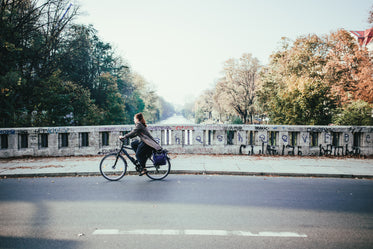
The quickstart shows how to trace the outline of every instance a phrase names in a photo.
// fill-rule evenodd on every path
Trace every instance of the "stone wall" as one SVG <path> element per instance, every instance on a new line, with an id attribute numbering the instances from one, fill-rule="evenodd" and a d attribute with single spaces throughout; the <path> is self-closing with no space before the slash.
<path id="1" fill-rule="evenodd" d="M 251 155 L 255 154 L 292 155 L 358 155 L 373 156 L 373 127 L 323 126 L 295 126 L 273 125 L 162 125 L 150 125 L 149 129 L 158 142 L 172 153 L 228 154 L 246 154 Z M 117 150 L 120 145 L 118 136 L 128 132 L 135 126 L 131 125 L 123 125 L 119 126 L 102 126 L 23 128 L 6 128 L 0 129 L 0 139 L 1 145 L 0 158 L 28 156 L 70 156 L 106 154 Z"/>

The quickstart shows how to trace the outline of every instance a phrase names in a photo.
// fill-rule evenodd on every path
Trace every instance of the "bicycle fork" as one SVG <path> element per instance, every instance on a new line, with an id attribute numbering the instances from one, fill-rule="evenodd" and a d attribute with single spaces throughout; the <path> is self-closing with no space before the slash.
<path id="1" fill-rule="evenodd" d="M 118 153 L 116 157 L 116 159 L 113 165 L 112 164 L 112 169 L 115 169 L 116 168 L 116 164 L 117 164 L 120 153 Z"/>

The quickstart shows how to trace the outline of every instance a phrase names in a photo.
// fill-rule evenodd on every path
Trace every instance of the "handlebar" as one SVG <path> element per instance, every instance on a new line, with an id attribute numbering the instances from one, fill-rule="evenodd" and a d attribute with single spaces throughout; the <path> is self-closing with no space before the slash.
<path id="1" fill-rule="evenodd" d="M 127 149 L 133 150 L 133 148 L 125 145 L 124 142 L 125 144 L 125 140 L 123 139 L 118 139 L 122 142 L 122 146 L 120 147 Z"/>

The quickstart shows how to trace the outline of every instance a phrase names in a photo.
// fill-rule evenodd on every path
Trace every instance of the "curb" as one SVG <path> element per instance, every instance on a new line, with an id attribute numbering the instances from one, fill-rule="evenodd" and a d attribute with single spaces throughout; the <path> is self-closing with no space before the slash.
<path id="1" fill-rule="evenodd" d="M 248 172 L 226 171 L 189 171 L 179 170 L 177 171 L 171 171 L 170 174 L 199 175 L 220 175 L 243 176 L 255 176 L 278 177 L 303 177 L 326 178 L 336 178 L 357 179 L 373 179 L 373 175 L 362 175 L 340 174 L 328 174 L 306 173 L 288 173 L 266 172 Z"/>
<path id="2" fill-rule="evenodd" d="M 240 176 L 254 176 L 277 177 L 289 177 L 322 178 L 334 178 L 357 179 L 373 179 L 373 175 L 362 175 L 340 174 L 328 174 L 306 173 L 288 173 L 266 172 L 248 172 L 226 171 L 210 171 L 176 170 L 171 170 L 169 174 L 182 175 L 217 175 Z M 80 177 L 101 176 L 101 172 L 63 172 L 59 173 L 38 173 L 22 174 L 18 174 L 0 175 L 0 179 L 15 178 L 30 178 L 53 177 Z M 136 175 L 139 174 L 135 171 L 128 171 L 125 175 Z"/>

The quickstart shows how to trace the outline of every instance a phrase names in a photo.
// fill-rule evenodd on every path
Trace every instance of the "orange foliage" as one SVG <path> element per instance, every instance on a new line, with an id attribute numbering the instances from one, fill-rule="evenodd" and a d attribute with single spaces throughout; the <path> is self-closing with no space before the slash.
<path id="1" fill-rule="evenodd" d="M 325 75 L 333 91 L 340 99 L 341 104 L 360 99 L 373 104 L 373 62 L 366 48 L 359 46 L 349 32 L 344 30 L 340 30 L 326 37 L 329 48 L 329 52 L 327 56 L 327 62 L 325 66 Z"/>

